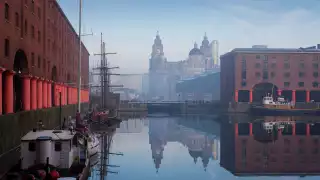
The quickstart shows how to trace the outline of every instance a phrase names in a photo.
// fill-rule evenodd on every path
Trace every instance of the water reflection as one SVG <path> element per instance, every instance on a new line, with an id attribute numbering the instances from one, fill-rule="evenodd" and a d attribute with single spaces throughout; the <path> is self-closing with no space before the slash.
<path id="1" fill-rule="evenodd" d="M 254 175 L 293 175 L 298 176 L 315 175 L 320 174 L 320 167 L 316 165 L 320 162 L 319 145 L 320 123 L 315 121 L 305 119 L 298 117 L 264 117 L 251 122 L 238 122 L 230 121 L 227 123 L 222 123 L 221 140 L 221 158 L 220 165 L 235 175 L 239 176 Z"/>
<path id="2" fill-rule="evenodd" d="M 318 117 L 266 117 L 252 118 L 237 115 L 220 117 L 220 124 L 211 118 L 194 116 L 188 117 L 144 118 L 125 119 L 117 128 L 115 133 L 112 137 L 112 142 L 110 148 L 110 152 L 123 152 L 124 156 L 109 155 L 106 162 L 110 165 L 119 165 L 119 168 L 111 168 L 120 174 L 108 174 L 108 179 L 124 180 L 129 179 L 155 179 L 190 180 L 199 179 L 203 180 L 220 179 L 277 179 L 301 179 L 318 179 L 319 177 L 309 177 L 319 175 L 320 169 L 317 165 L 320 160 L 319 143 L 320 122 L 315 121 Z M 93 173 L 91 179 L 100 179 L 99 175 Z M 283 176 L 296 176 L 287 178 Z"/>

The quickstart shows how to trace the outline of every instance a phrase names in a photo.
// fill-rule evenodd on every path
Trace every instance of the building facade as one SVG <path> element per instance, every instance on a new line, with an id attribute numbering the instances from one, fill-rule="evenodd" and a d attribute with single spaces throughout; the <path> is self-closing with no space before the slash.
<path id="1" fill-rule="evenodd" d="M 181 80 L 199 75 L 216 68 L 216 66 L 214 63 L 214 58 L 218 51 L 213 51 L 214 48 L 217 49 L 217 40 L 210 43 L 205 33 L 200 48 L 196 42 L 193 47 L 190 51 L 186 60 L 171 62 L 166 60 L 164 53 L 162 41 L 158 33 L 153 43 L 151 57 L 149 60 L 149 99 L 174 100 L 178 100 L 179 98 L 176 92 L 176 84 Z"/>
<path id="2" fill-rule="evenodd" d="M 0 44 L 1 87 L 0 96 L 0 113 L 11 113 L 23 110 L 25 111 L 51 107 L 60 105 L 59 97 L 61 92 L 61 105 L 75 104 L 77 100 L 76 86 L 78 77 L 79 39 L 77 34 L 63 12 L 56 0 L 49 1 L 37 0 L 11 0 L 9 1 L 1 0 L 0 17 L 1 20 L 0 37 L 3 41 Z M 81 77 L 83 85 L 87 86 L 89 79 L 89 54 L 85 46 L 82 43 L 82 59 L 81 63 L 82 70 Z M 88 101 L 88 91 L 85 89 L 81 90 L 82 102 Z"/>
<path id="3" fill-rule="evenodd" d="M 261 102 L 263 97 L 268 93 L 274 96 L 282 96 L 289 101 L 300 102 L 320 101 L 319 70 L 320 51 L 318 47 L 291 49 L 277 49 L 258 46 L 254 46 L 253 48 L 237 48 L 221 56 L 221 100 L 224 102 L 229 102 L 233 101 L 238 102 Z"/>

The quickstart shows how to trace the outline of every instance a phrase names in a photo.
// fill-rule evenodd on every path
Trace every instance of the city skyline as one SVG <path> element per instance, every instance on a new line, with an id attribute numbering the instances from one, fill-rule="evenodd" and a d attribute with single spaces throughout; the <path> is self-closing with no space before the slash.
<path id="1" fill-rule="evenodd" d="M 173 2 L 166 0 L 159 2 L 142 0 L 133 2 L 127 0 L 119 1 L 91 1 L 83 0 L 83 33 L 89 33 L 93 30 L 94 36 L 83 37 L 84 41 L 91 54 L 91 63 L 100 57 L 93 56 L 93 53 L 99 53 L 100 43 L 100 32 L 104 33 L 104 39 L 107 45 L 107 51 L 119 53 L 110 57 L 110 63 L 121 67 L 120 72 L 131 73 L 147 72 L 148 68 L 148 59 L 150 58 L 151 46 L 158 30 L 163 41 L 165 55 L 169 61 L 177 61 L 186 59 L 189 51 L 193 48 L 193 42 L 200 43 L 205 32 L 206 32 L 210 41 L 215 40 L 219 40 L 220 50 L 219 54 L 223 54 L 237 47 L 250 47 L 255 44 L 265 44 L 271 47 L 290 47 L 295 48 L 303 46 L 316 45 L 319 41 L 313 38 L 316 35 L 320 22 L 316 17 L 319 13 L 320 2 L 312 0 L 304 4 L 302 2 L 293 0 L 277 2 L 271 1 L 251 1 L 247 0 L 239 2 L 232 0 L 227 0 L 222 2 L 202 0 L 196 3 L 190 0 L 184 1 L 177 0 Z M 59 2 L 75 29 L 78 30 L 78 0 L 68 1 L 60 0 Z"/>

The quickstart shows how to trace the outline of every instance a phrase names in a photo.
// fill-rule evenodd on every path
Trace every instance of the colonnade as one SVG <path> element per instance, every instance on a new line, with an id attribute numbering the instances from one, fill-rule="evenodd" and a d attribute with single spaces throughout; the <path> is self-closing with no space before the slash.
<path id="1" fill-rule="evenodd" d="M 22 89 L 15 92 L 21 92 L 21 106 L 23 111 L 38 110 L 36 109 L 50 108 L 53 106 L 60 106 L 60 101 L 62 106 L 66 105 L 75 104 L 77 103 L 77 88 L 70 85 L 41 78 L 27 74 L 23 74 L 25 75 L 20 75 L 22 85 Z M 17 100 L 15 94 L 14 83 L 14 79 L 15 71 L 6 70 L 0 67 L 0 114 L 5 114 L 14 113 L 14 105 Z M 81 102 L 83 103 L 89 101 L 89 91 L 85 89 L 81 89 Z M 60 99 L 60 92 L 61 94 L 61 102 Z"/>

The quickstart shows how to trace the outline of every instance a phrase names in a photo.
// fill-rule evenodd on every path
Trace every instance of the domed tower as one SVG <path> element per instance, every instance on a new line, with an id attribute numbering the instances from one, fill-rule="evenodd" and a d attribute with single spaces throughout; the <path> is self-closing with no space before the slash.
<path id="1" fill-rule="evenodd" d="M 197 160 L 200 156 L 201 158 L 201 151 L 195 151 L 189 150 L 189 155 L 193 158 L 195 165 L 197 162 Z"/>
<path id="2" fill-rule="evenodd" d="M 191 56 L 200 56 L 198 55 L 202 56 L 203 54 L 199 48 L 198 47 L 197 43 L 195 41 L 194 46 L 194 48 L 190 50 L 189 54 L 189 58 Z"/>

